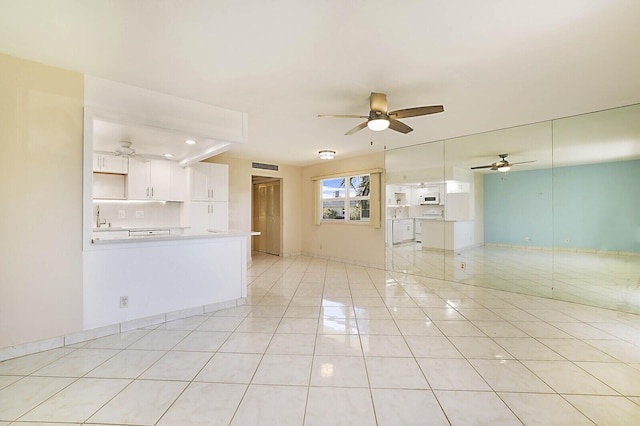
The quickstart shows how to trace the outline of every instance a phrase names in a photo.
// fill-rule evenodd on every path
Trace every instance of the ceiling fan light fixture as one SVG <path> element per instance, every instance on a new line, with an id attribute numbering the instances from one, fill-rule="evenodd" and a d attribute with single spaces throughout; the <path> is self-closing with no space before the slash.
<path id="1" fill-rule="evenodd" d="M 187 139 L 189 140 L 185 140 L 185 143 L 189 145 L 195 145 L 196 143 L 196 141 L 191 139 Z"/>
<path id="2" fill-rule="evenodd" d="M 377 119 L 372 119 L 367 122 L 367 126 L 373 131 L 380 131 L 384 130 L 388 128 L 390 124 L 389 120 L 385 118 L 375 118 Z"/>
<path id="3" fill-rule="evenodd" d="M 323 150 L 319 151 L 319 158 L 323 160 L 331 160 L 335 158 L 335 151 L 331 150 Z"/>
<path id="4" fill-rule="evenodd" d="M 496 169 L 500 172 L 505 172 L 509 171 L 511 167 L 508 165 L 503 166 L 499 167 Z"/>

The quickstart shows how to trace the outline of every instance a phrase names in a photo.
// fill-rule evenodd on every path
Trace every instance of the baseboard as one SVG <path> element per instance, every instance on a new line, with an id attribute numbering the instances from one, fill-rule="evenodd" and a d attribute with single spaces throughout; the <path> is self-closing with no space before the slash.
<path id="1" fill-rule="evenodd" d="M 107 326 L 86 330 L 65 335 L 9 347 L 0 349 L 0 362 L 6 360 L 49 350 L 73 345 L 87 341 L 136 329 L 161 324 L 175 320 L 214 312 L 220 310 L 245 305 L 246 303 L 246 298 L 239 298 L 228 301 L 205 305 L 132 320 Z"/>

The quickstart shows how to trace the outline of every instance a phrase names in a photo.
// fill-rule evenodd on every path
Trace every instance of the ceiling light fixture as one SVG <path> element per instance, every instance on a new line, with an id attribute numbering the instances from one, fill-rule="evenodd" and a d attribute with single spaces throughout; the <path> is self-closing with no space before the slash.
<path id="1" fill-rule="evenodd" d="M 368 120 L 367 125 L 371 130 L 376 131 L 381 131 L 387 129 L 389 126 L 390 122 L 388 119 L 384 118 L 378 118 L 376 119 Z"/>
<path id="2" fill-rule="evenodd" d="M 162 155 L 166 158 L 172 158 L 173 156 L 173 154 L 167 153 L 166 153 Z"/>
<path id="3" fill-rule="evenodd" d="M 195 145 L 196 143 L 196 141 L 191 139 L 187 140 L 185 140 L 185 143 L 189 145 Z"/>
<path id="4" fill-rule="evenodd" d="M 500 172 L 505 172 L 509 171 L 511 167 L 509 166 L 501 166 L 503 167 L 498 167 L 497 171 L 498 170 Z"/>
<path id="5" fill-rule="evenodd" d="M 331 150 L 323 150 L 319 151 L 319 158 L 323 160 L 331 160 L 335 158 L 335 151 Z"/>

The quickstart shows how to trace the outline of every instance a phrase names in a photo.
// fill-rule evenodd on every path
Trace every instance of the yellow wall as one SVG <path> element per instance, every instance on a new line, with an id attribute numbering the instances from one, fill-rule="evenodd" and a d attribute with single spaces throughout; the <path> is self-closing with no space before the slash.
<path id="1" fill-rule="evenodd" d="M 340 160 L 328 161 L 305 167 L 302 174 L 302 191 L 300 199 L 303 214 L 302 227 L 302 253 L 323 257 L 341 259 L 346 261 L 380 267 L 384 267 L 385 261 L 384 236 L 384 208 L 381 213 L 381 227 L 376 229 L 368 225 L 358 224 L 338 224 L 324 223 L 320 225 L 314 225 L 314 195 L 312 177 L 377 168 L 384 169 L 384 153 L 378 153 L 365 156 Z M 384 200 L 384 175 L 381 184 L 381 199 Z"/>
<path id="2" fill-rule="evenodd" d="M 1 348 L 58 336 L 82 330 L 82 221 L 83 75 L 0 54 L 0 343 Z"/>

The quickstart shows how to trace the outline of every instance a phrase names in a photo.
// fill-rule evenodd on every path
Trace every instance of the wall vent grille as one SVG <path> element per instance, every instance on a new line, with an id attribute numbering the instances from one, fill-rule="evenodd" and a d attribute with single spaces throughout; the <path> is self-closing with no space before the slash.
<path id="1" fill-rule="evenodd" d="M 262 169 L 266 170 L 277 171 L 279 170 L 279 166 L 277 165 L 263 163 L 257 162 L 252 162 L 252 168 L 255 169 Z"/>

